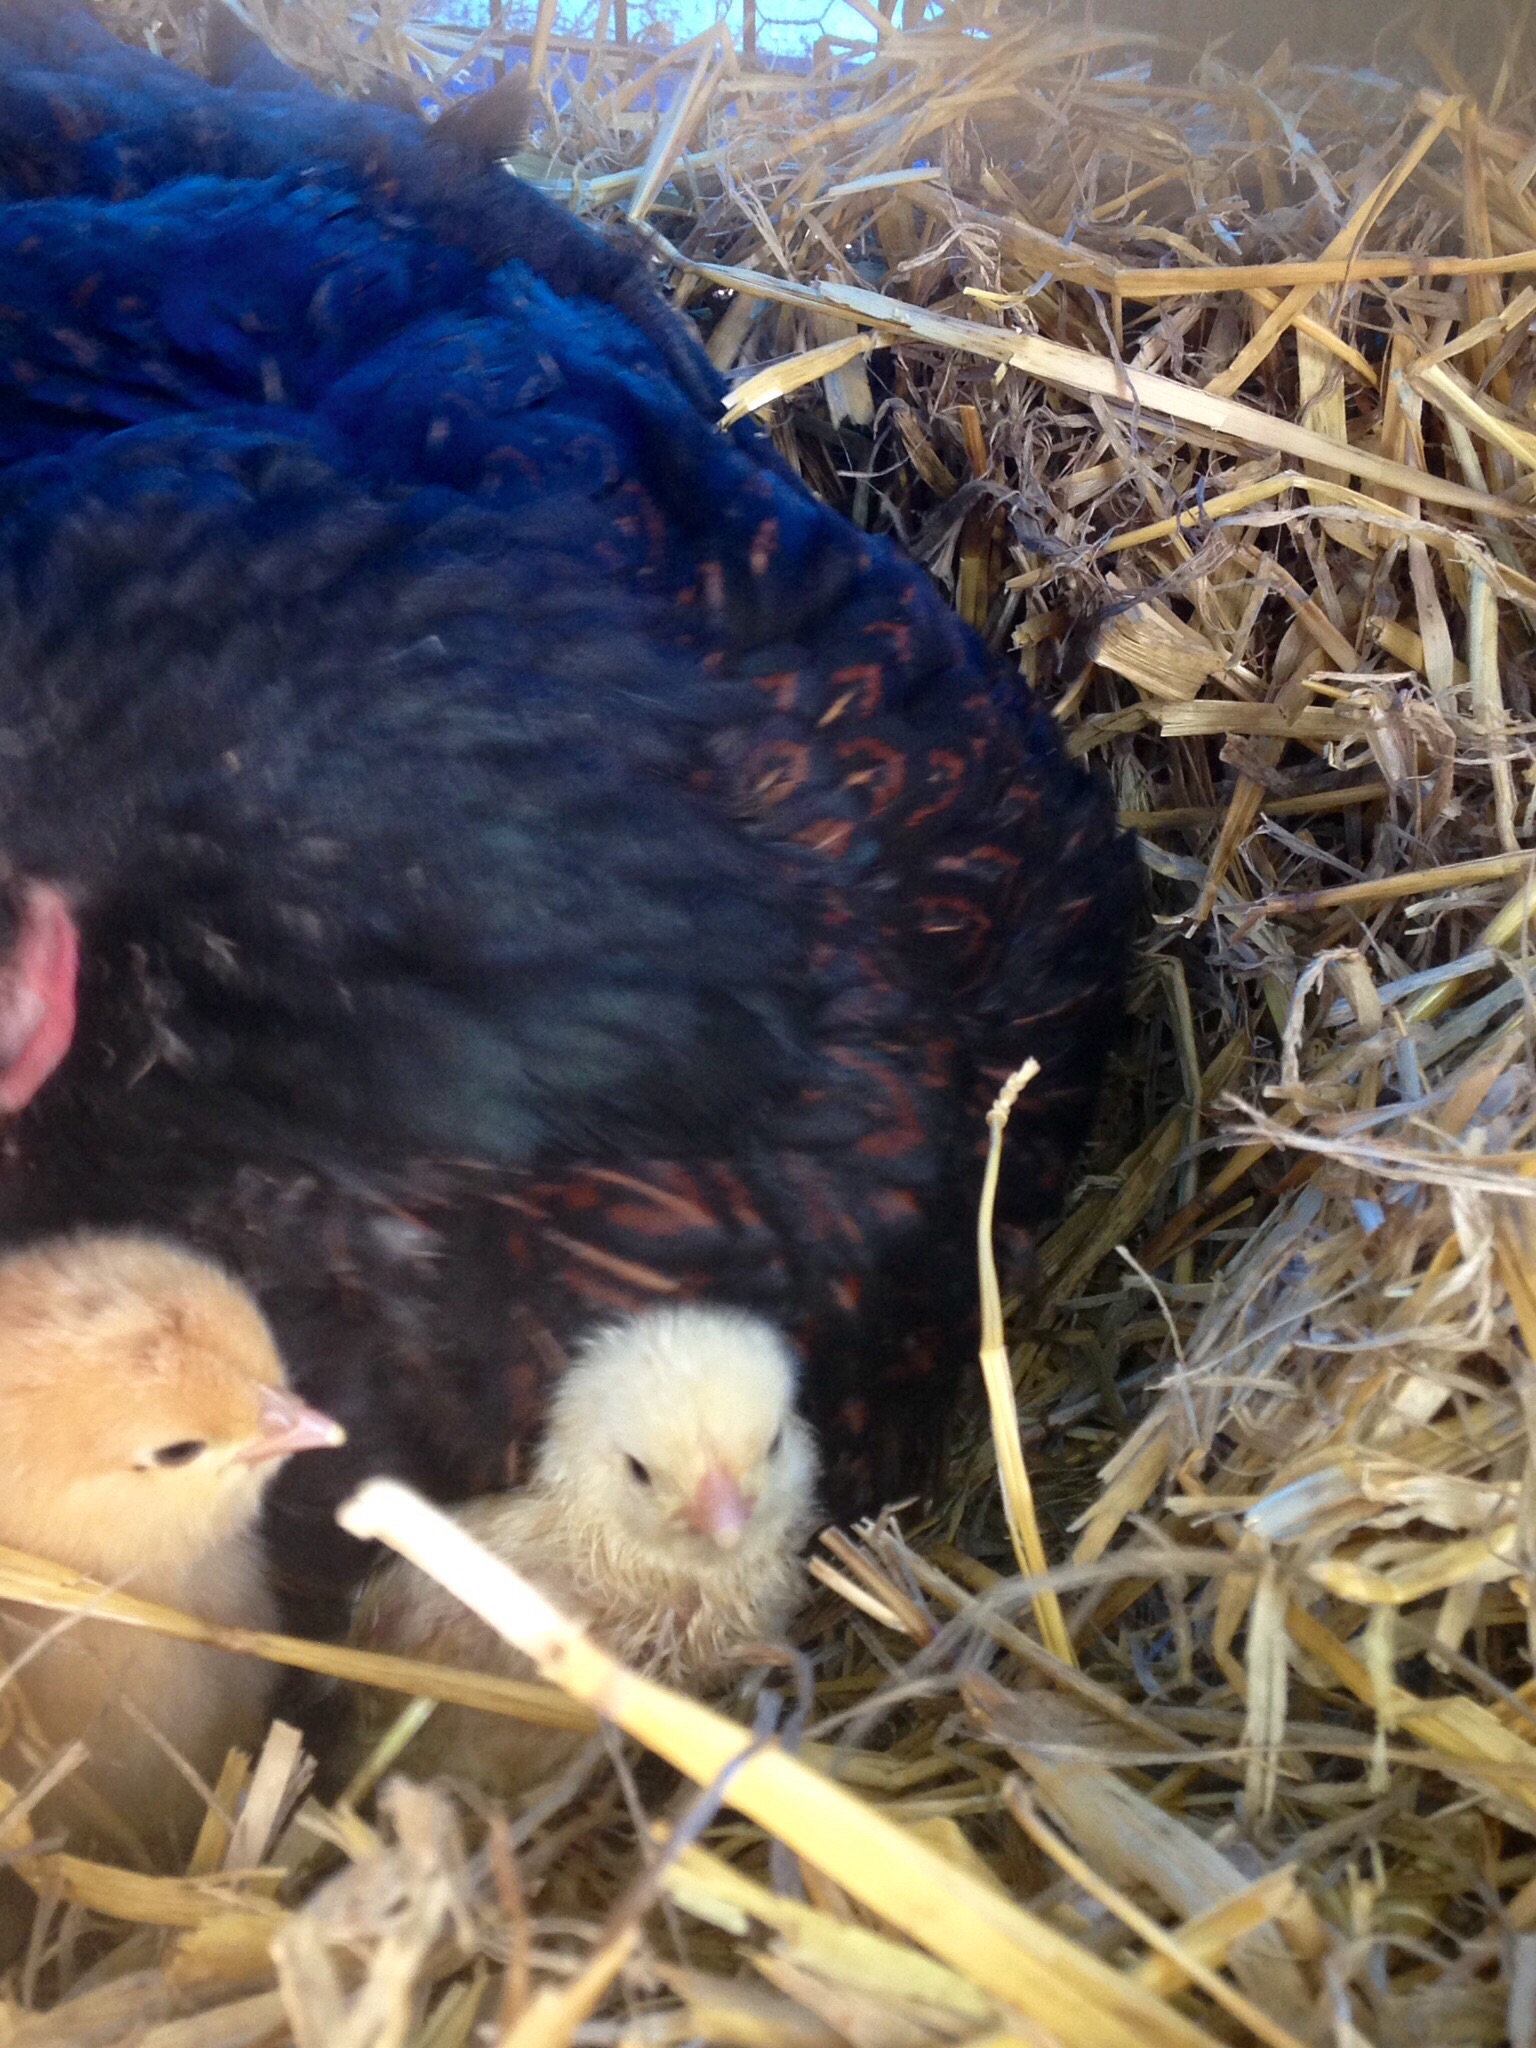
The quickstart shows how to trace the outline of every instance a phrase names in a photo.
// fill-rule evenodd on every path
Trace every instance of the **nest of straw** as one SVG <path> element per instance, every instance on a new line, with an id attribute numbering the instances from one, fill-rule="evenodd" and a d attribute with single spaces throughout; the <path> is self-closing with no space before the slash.
<path id="1" fill-rule="evenodd" d="M 337 0 L 246 0 L 252 25 L 325 85 L 359 91 L 387 70 L 429 104 L 526 58 L 541 110 L 520 168 L 590 217 L 646 239 L 721 368 L 808 481 L 865 525 L 897 532 L 1054 708 L 1071 748 L 1108 771 L 1142 847 L 1152 906 L 1129 1041 L 1083 1186 L 966 1404 L 938 1512 L 826 1538 L 787 1743 L 754 1751 L 742 1726 L 628 1680 L 517 1607 L 498 1609 L 583 1701 L 714 1792 L 708 1799 L 613 1754 L 521 1816 L 470 1814 L 447 1788 L 386 1783 L 375 1807 L 310 1801 L 297 1737 L 279 1725 L 256 1764 L 232 1758 L 188 1874 L 157 1878 L 80 1863 L 32 1841 L 25 1797 L 3 1816 L 4 1850 L 44 1905 L 0 2023 L 6 2048 L 278 2048 L 717 2042 L 736 2048 L 927 2048 L 1002 2040 L 1073 2047 L 1536 2042 L 1536 1683 L 1532 1677 L 1536 1167 L 1529 926 L 1536 899 L 1531 649 L 1536 597 L 1536 58 L 1522 17 L 1471 80 L 1432 25 L 1404 31 L 1374 74 L 1272 60 L 1256 76 L 1055 13 L 955 0 L 932 22 L 866 5 L 868 44 L 821 43 L 808 72 L 760 65 L 720 27 L 670 51 L 554 32 L 552 4 L 523 37 L 435 26 L 385 4 L 364 23 Z M 112 0 L 123 35 L 197 61 L 192 8 Z M 9 1557 L 0 1589 L 66 1610 L 101 1593 Z M 1092 662 L 1057 659 L 1071 623 L 1100 615 Z M 583 1713 L 546 1692 L 503 1710 Z"/>

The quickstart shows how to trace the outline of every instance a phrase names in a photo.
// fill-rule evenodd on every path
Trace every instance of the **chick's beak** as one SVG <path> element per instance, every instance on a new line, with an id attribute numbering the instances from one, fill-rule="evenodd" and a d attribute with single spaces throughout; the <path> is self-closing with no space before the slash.
<path id="1" fill-rule="evenodd" d="M 340 1424 L 307 1404 L 286 1389 L 267 1386 L 261 1389 L 259 1413 L 259 1434 L 236 1454 L 237 1462 L 252 1464 L 284 1459 L 294 1453 L 310 1449 L 337 1447 L 346 1441 L 346 1432 Z"/>
<path id="2" fill-rule="evenodd" d="M 737 1548 L 752 1513 L 752 1505 L 744 1495 L 735 1477 L 722 1466 L 713 1466 L 706 1473 L 683 1515 L 687 1525 L 697 1533 L 708 1538 L 724 1551 Z"/>

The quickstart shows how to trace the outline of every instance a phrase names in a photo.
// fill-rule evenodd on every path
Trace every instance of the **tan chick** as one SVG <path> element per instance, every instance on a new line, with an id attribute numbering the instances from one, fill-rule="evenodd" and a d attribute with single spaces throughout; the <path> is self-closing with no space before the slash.
<path id="1" fill-rule="evenodd" d="M 213 1265 L 151 1238 L 101 1234 L 58 1240 L 0 1260 L 0 1542 L 76 1568 L 132 1594 L 220 1622 L 267 1629 L 277 1623 L 257 1522 L 265 1486 L 291 1452 L 341 1443 L 343 1430 L 293 1395 L 264 1317 L 245 1289 Z M 23 1721 L 0 1758 L 2 1775 L 24 1786 L 34 1766 L 76 1736 L 89 1746 L 90 1762 L 40 1808 L 38 1825 L 96 1844 L 104 1829 L 99 1802 L 130 1827 L 155 1860 L 184 1851 L 203 1804 L 148 1727 L 211 1783 L 230 1747 L 260 1740 L 277 1672 L 260 1661 L 90 1618 L 70 1622 L 44 1644 L 60 1617 L 18 1604 L 0 1603 L 0 1650 L 18 1669 Z"/>
<path id="2" fill-rule="evenodd" d="M 816 1447 L 812 1430 L 796 1409 L 797 1364 L 784 1338 L 760 1317 L 729 1310 L 684 1306 L 653 1309 L 599 1330 L 587 1339 L 559 1384 L 527 1489 L 472 1501 L 457 1512 L 461 1526 L 528 1578 L 629 1666 L 695 1688 L 726 1668 L 748 1646 L 781 1635 L 805 1594 L 799 1553 L 815 1522 Z M 433 1581 L 397 1558 L 380 1569 L 360 1600 L 352 1639 L 363 1646 L 518 1678 L 531 1675 L 528 1663 Z M 464 1708 L 440 1706 L 406 1752 L 403 1766 L 418 1775 L 450 1775 L 506 1797 L 544 1780 L 574 1754 L 583 1739 Z M 359 1756 L 399 1710 L 401 1700 L 366 1691 L 358 1695 Z"/>

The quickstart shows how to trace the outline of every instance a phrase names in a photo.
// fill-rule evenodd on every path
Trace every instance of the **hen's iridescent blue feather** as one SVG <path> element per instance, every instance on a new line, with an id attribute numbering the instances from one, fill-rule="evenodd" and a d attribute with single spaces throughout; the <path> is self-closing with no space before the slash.
<path id="1" fill-rule="evenodd" d="M 119 45 L 81 14 L 16 0 L 0 9 L 0 840 L 8 875 L 52 882 L 74 907 L 85 946 L 79 1029 L 67 1063 L 17 1123 L 0 1215 L 12 1236 L 81 1222 L 146 1222 L 206 1244 L 259 1287 L 304 1390 L 353 1429 L 348 1461 L 296 1461 L 287 1562 L 316 1571 L 324 1505 L 360 1466 L 388 1464 L 449 1492 L 495 1481 L 535 1428 L 560 1345 L 595 1314 L 676 1294 L 711 1294 L 783 1317 L 809 1350 L 811 1399 L 851 1489 L 866 1496 L 919 1467 L 964 1340 L 982 1108 L 999 1076 L 1032 1051 L 1044 1067 L 1014 1120 L 1010 1208 L 1027 1225 L 1058 1203 L 1118 1011 L 1133 884 L 1105 794 L 1062 755 L 1051 721 L 898 549 L 817 503 L 750 424 L 719 430 L 720 380 L 640 265 L 490 162 L 477 131 L 332 99 L 261 59 L 215 85 Z"/>

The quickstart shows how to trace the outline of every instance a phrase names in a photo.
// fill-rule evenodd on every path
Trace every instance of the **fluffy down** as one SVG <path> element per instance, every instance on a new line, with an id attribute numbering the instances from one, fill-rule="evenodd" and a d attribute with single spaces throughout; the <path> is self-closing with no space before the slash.
<path id="1" fill-rule="evenodd" d="M 470 1502 L 458 1514 L 468 1532 L 525 1575 L 632 1667 L 692 1688 L 720 1675 L 746 1648 L 780 1636 L 806 1589 L 799 1552 L 815 1521 L 816 1455 L 812 1433 L 795 1408 L 796 1363 L 779 1335 L 755 1316 L 694 1307 L 653 1310 L 595 1332 L 558 1386 L 532 1480 L 524 1491 Z M 519 1677 L 532 1671 L 524 1659 L 425 1575 L 397 1559 L 377 1573 L 360 1601 L 352 1639 L 366 1647 Z M 574 1753 L 582 1738 L 529 1727 L 473 1710 L 441 1706 L 404 1755 L 411 1771 L 464 1778 L 503 1796 L 526 1789 Z M 360 1694 L 357 1748 L 364 1750 L 401 1703 Z"/>
<path id="2" fill-rule="evenodd" d="M 0 1263 L 0 1543 L 64 1563 L 136 1595 L 216 1621 L 270 1629 L 278 1616 L 257 1526 L 263 1491 L 280 1463 L 294 1451 L 337 1444 L 340 1429 L 292 1395 L 266 1322 L 245 1288 L 205 1261 L 144 1237 L 84 1236 L 35 1248 Z M 156 1861 L 181 1852 L 204 1806 L 162 1747 L 166 1743 L 210 1783 L 230 1746 L 260 1740 L 276 1672 L 261 1662 L 87 1618 L 65 1624 L 34 1608 L 0 1604 L 0 1642 L 24 1704 L 17 1733 L 0 1756 L 0 1773 L 23 1786 L 69 1740 L 84 1739 L 91 1759 L 42 1804 L 42 1825 L 66 1828 L 72 1849 L 104 1836 L 120 1848 L 124 1829 Z"/>
<path id="3" fill-rule="evenodd" d="M 718 429 L 719 379 L 638 265 L 486 160 L 472 129 L 329 99 L 265 64 L 216 86 L 117 44 L 75 10 L 12 0 L 0 14 L 0 1103 L 0 1234 L 14 1241 L 84 1224 L 159 1228 L 224 1260 L 257 1290 L 299 1387 L 350 1430 L 346 1454 L 297 1462 L 274 1491 L 273 1540 L 291 1596 L 325 1595 L 361 1563 L 330 1529 L 331 1507 L 364 1472 L 389 1469 L 449 1498 L 518 1481 L 569 1348 L 612 1313 L 701 1298 L 753 1310 L 792 1333 L 840 1510 L 921 1484 L 970 1335 L 982 1110 L 1002 1074 L 1032 1053 L 1043 1067 L 1011 1127 L 1003 1218 L 1028 1231 L 1059 1206 L 1119 1012 L 1133 867 L 1104 790 L 1063 756 L 1052 722 L 899 550 L 815 503 L 751 424 Z"/>

